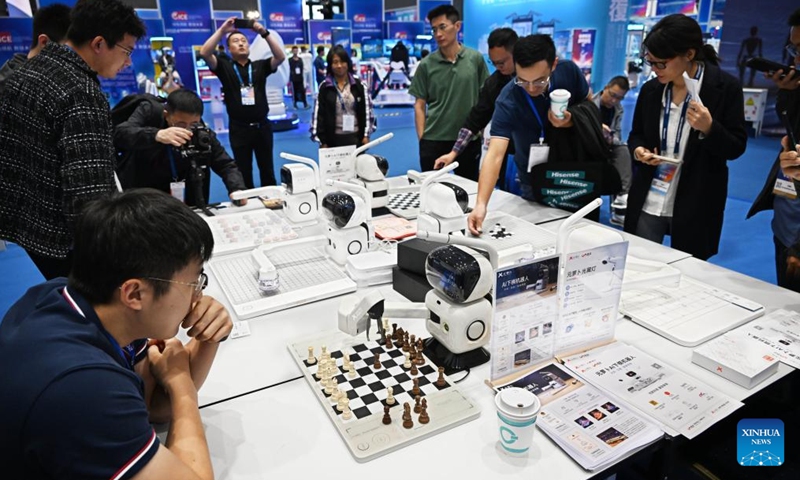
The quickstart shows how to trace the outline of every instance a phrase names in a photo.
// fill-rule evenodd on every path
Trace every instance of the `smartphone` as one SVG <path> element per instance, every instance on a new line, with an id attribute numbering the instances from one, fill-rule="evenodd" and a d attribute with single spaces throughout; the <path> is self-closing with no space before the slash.
<path id="1" fill-rule="evenodd" d="M 795 147 L 800 143 L 797 136 L 792 127 L 791 121 L 786 110 L 784 110 L 778 113 L 786 130 L 787 135 L 791 146 Z"/>
<path id="2" fill-rule="evenodd" d="M 254 26 L 255 20 L 251 19 L 242 19 L 236 18 L 238 19 L 234 19 L 234 27 L 238 29 L 250 29 Z"/>
<path id="3" fill-rule="evenodd" d="M 755 57 L 748 60 L 747 59 L 746 66 L 762 72 L 770 73 L 771 74 L 777 72 L 778 70 L 782 70 L 784 75 L 788 73 L 792 66 L 788 65 L 784 65 L 759 57 Z"/>

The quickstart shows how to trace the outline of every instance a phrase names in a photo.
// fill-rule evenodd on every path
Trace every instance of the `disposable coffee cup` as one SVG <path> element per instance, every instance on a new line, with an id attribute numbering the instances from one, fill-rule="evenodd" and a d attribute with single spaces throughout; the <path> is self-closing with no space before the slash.
<path id="1" fill-rule="evenodd" d="M 523 388 L 511 387 L 501 390 L 495 397 L 499 429 L 499 444 L 501 451 L 508 455 L 515 456 L 527 456 L 532 441 L 536 420 L 540 410 L 540 401 L 534 394 Z"/>
<path id="2" fill-rule="evenodd" d="M 567 108 L 569 99 L 571 98 L 570 92 L 564 89 L 556 89 L 550 93 L 551 109 L 553 113 L 557 118 L 562 119 L 565 117 L 565 112 Z"/>

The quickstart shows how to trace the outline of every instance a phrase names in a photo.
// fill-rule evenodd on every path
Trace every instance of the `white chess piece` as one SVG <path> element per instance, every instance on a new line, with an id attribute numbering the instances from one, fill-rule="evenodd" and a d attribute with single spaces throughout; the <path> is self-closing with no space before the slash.
<path id="1" fill-rule="evenodd" d="M 338 403 L 342 393 L 340 389 L 336 388 L 337 389 L 334 389 L 329 399 L 330 400 L 334 403 Z"/>
<path id="2" fill-rule="evenodd" d="M 320 358 L 322 359 L 326 359 L 326 361 L 329 357 L 329 352 L 328 354 L 327 349 L 326 345 L 322 345 L 321 347 L 321 351 Z"/>
<path id="3" fill-rule="evenodd" d="M 405 361 L 403 365 L 404 368 L 410 369 L 412 365 L 411 362 L 410 358 L 410 354 L 409 352 L 405 352 L 404 354 L 405 358 Z"/>
<path id="4" fill-rule="evenodd" d="M 308 355 L 307 364 L 312 365 L 316 363 L 316 359 L 314 356 L 314 347 L 309 345 L 308 350 Z"/>
<path id="5" fill-rule="evenodd" d="M 348 378 L 354 378 L 356 374 L 355 369 L 354 369 L 351 364 L 351 367 L 347 374 Z"/>
<path id="6" fill-rule="evenodd" d="M 387 387 L 387 396 L 386 403 L 389 405 L 394 405 L 395 403 L 395 399 L 393 395 L 393 388 L 394 387 L 391 386 Z"/>
<path id="7" fill-rule="evenodd" d="M 343 407 L 342 418 L 344 420 L 350 420 L 352 417 L 352 413 L 349 407 L 346 403 L 344 409 Z"/>
<path id="8" fill-rule="evenodd" d="M 342 412 L 344 411 L 345 407 L 347 407 L 347 399 L 348 397 L 344 394 L 343 393 L 339 396 L 336 407 L 337 411 Z"/>

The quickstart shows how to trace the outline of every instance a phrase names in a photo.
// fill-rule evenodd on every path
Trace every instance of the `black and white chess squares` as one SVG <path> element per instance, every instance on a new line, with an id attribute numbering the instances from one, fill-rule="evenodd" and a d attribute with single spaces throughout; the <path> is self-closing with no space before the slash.
<path id="1" fill-rule="evenodd" d="M 409 219 L 415 218 L 418 216 L 420 207 L 419 192 L 403 192 L 401 193 L 391 194 L 387 206 L 390 212 L 398 216 Z"/>
<path id="2" fill-rule="evenodd" d="M 403 366 L 404 358 L 402 350 L 395 348 L 387 349 L 376 341 L 353 346 L 348 348 L 355 373 L 352 379 L 343 368 L 343 351 L 336 351 L 329 353 L 336 362 L 336 373 L 334 377 L 337 381 L 338 389 L 347 395 L 353 416 L 351 420 L 344 420 L 341 413 L 336 408 L 336 403 L 332 402 L 330 406 L 342 422 L 356 421 L 373 414 L 383 416 L 383 409 L 386 404 L 387 387 L 392 386 L 395 402 L 390 408 L 402 408 L 404 402 L 413 403 L 414 397 L 411 393 L 414 378 L 418 378 L 422 397 L 449 388 L 450 384 L 438 388 L 435 383 L 438 378 L 438 371 L 428 363 L 420 367 L 418 376 L 413 376 Z M 316 372 L 320 362 L 312 365 L 305 360 L 304 364 L 312 375 Z M 380 355 L 382 367 L 377 370 L 373 368 L 375 353 Z M 323 389 L 317 380 L 317 388 Z"/>
<path id="3" fill-rule="evenodd" d="M 509 231 L 503 226 L 499 223 L 496 223 L 493 228 L 489 232 L 489 236 L 495 239 L 501 239 L 508 238 L 513 236 L 513 232 Z"/>

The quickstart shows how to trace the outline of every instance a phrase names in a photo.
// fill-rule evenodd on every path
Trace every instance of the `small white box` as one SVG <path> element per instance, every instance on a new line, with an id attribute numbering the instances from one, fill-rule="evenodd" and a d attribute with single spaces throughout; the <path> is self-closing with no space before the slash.
<path id="1" fill-rule="evenodd" d="M 692 362 L 705 368 L 749 390 L 777 371 L 779 361 L 774 355 L 769 348 L 747 337 L 746 333 L 737 333 L 733 331 L 712 340 L 700 346 L 693 351 Z"/>

